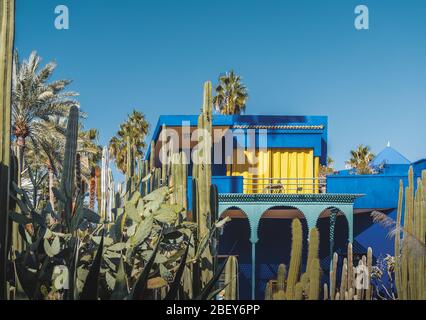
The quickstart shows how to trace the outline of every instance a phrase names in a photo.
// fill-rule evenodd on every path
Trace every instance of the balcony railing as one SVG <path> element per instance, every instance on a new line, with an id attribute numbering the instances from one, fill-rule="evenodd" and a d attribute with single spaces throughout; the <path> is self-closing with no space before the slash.
<path id="1" fill-rule="evenodd" d="M 311 194 L 326 193 L 326 178 L 244 178 L 243 183 L 243 189 L 244 193 L 249 194 Z"/>

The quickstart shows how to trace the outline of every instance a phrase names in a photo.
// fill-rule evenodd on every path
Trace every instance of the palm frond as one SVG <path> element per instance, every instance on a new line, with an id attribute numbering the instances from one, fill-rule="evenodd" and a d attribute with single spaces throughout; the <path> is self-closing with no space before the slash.
<path id="1" fill-rule="evenodd" d="M 381 212 L 377 211 L 373 211 L 371 214 L 374 222 L 379 224 L 389 231 L 387 236 L 390 238 L 401 237 L 401 232 L 403 235 L 403 244 L 407 246 L 409 253 L 418 256 L 426 256 L 426 244 L 422 240 L 417 238 L 417 237 L 402 226 L 397 227 L 396 221 L 391 218 L 385 214 Z"/>

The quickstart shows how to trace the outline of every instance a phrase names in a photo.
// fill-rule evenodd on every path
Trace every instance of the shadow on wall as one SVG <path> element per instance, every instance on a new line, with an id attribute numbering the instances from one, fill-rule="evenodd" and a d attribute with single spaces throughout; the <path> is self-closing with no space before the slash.
<path id="1" fill-rule="evenodd" d="M 276 279 L 279 264 L 283 263 L 289 266 L 291 250 L 291 243 L 292 239 L 291 228 L 292 219 L 286 218 L 262 218 L 259 225 L 259 240 L 256 246 L 256 299 L 264 300 L 264 292 L 267 282 L 271 279 Z M 251 244 L 249 241 L 250 233 L 248 220 L 244 218 L 233 218 L 225 227 L 222 235 L 220 239 L 219 254 L 224 255 L 232 254 L 238 255 L 239 263 L 239 287 L 240 299 L 251 299 Z M 329 236 L 329 230 L 330 222 L 328 217 L 318 219 L 317 226 L 320 233 L 320 245 L 319 254 L 323 271 L 323 281 L 328 280 L 329 266 L 329 247 L 330 243 Z M 342 257 L 346 257 L 346 253 L 348 234 L 348 224 L 345 216 L 339 215 L 336 220 L 334 248 L 337 253 Z M 302 256 L 302 270 L 305 270 L 306 266 L 308 242 L 308 229 L 306 219 L 301 219 L 304 237 Z M 234 250 L 231 252 L 232 248 L 235 244 Z"/>
<path id="2" fill-rule="evenodd" d="M 250 234 L 250 230 L 248 220 L 244 218 L 234 218 L 226 224 L 221 235 L 219 245 L 219 255 L 238 255 L 239 271 L 239 298 L 242 300 L 251 300 L 251 243 L 249 242 Z"/>
<path id="3" fill-rule="evenodd" d="M 256 274 L 257 278 L 256 291 L 256 299 L 264 299 L 264 293 L 267 282 L 271 279 L 276 279 L 279 264 L 284 263 L 288 268 L 290 260 L 292 237 L 292 233 L 291 229 L 292 219 L 272 219 L 264 218 L 260 220 L 259 231 L 259 241 L 256 250 Z M 306 219 L 300 219 L 302 223 L 303 236 L 304 240 L 303 242 L 302 261 L 305 262 L 307 257 L 307 247 L 308 229 Z M 302 263 L 302 269 L 306 268 Z"/>

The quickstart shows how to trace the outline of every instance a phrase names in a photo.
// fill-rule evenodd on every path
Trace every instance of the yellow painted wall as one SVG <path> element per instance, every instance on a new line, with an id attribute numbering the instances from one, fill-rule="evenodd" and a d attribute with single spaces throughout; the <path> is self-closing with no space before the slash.
<path id="1" fill-rule="evenodd" d="M 312 149 L 280 149 L 276 149 L 249 151 L 244 151 L 245 157 L 245 164 L 237 164 L 237 150 L 234 150 L 233 161 L 233 165 L 227 165 L 227 176 L 244 176 L 244 193 L 288 193 L 286 194 L 300 193 L 307 194 L 318 193 L 318 183 L 312 178 L 318 178 L 319 166 L 319 157 L 314 157 Z M 258 165 L 251 165 L 256 157 L 258 160 Z"/>

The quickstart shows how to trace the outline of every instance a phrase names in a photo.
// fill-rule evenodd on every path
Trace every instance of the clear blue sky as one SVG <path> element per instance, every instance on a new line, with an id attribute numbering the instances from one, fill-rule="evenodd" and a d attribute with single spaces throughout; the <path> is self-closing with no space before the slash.
<path id="1" fill-rule="evenodd" d="M 241 75 L 251 94 L 246 114 L 327 115 L 329 119 L 329 154 L 336 160 L 336 168 L 342 168 L 350 150 L 362 143 L 371 146 L 374 152 L 379 152 L 388 142 L 412 161 L 426 157 L 426 1 L 422 0 L 320 0 L 256 0 L 167 0 L 122 0 L 118 1 L 95 0 L 17 0 L 17 27 L 16 46 L 23 57 L 36 49 L 46 62 L 55 59 L 58 65 L 55 77 L 73 79 L 72 89 L 79 92 L 82 107 L 88 114 L 86 126 L 100 129 L 102 143 L 106 143 L 134 107 L 144 112 L 153 128 L 160 114 L 187 114 L 198 113 L 202 98 L 202 85 L 205 80 L 212 80 L 214 84 L 219 74 L 232 68 Z M 359 4 L 367 4 L 370 11 L 370 31 L 359 31 L 354 28 L 354 7 Z M 61 4 L 68 5 L 70 12 L 70 30 L 54 29 L 55 7 Z"/>

